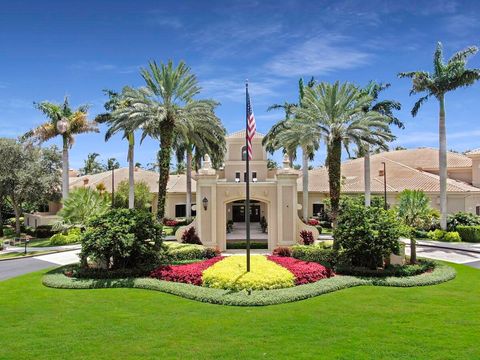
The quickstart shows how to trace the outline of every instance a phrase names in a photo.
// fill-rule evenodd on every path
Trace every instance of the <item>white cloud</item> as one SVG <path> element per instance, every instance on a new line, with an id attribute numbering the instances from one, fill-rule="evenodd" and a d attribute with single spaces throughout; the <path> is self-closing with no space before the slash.
<path id="1" fill-rule="evenodd" d="M 321 37 L 312 38 L 299 45 L 290 47 L 288 50 L 275 57 L 266 64 L 266 68 L 273 73 L 277 75 L 286 77 L 312 75 L 316 76 L 326 74 L 338 70 L 349 69 L 358 67 L 366 63 L 370 57 L 370 54 L 347 45 L 340 45 L 346 38 L 336 35 L 325 35 Z"/>
<path id="2" fill-rule="evenodd" d="M 83 70 L 99 72 L 115 72 L 121 74 L 127 74 L 137 72 L 139 71 L 140 67 L 139 65 L 120 66 L 118 65 L 107 63 L 103 63 L 92 61 L 80 61 L 70 65 L 69 68 L 76 70 Z"/>

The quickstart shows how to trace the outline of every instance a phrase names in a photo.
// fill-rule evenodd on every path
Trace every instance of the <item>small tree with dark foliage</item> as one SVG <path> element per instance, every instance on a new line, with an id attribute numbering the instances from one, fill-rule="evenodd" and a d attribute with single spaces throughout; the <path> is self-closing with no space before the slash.
<path id="1" fill-rule="evenodd" d="M 199 237 L 196 233 L 196 231 L 195 227 L 190 227 L 189 229 L 185 230 L 185 231 L 182 235 L 182 243 L 191 244 L 195 244 L 202 245 L 202 243 Z"/>

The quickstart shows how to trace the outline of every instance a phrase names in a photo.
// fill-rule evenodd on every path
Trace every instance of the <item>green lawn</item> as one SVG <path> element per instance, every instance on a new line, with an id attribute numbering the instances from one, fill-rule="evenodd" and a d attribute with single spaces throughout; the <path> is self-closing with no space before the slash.
<path id="1" fill-rule="evenodd" d="M 42 272 L 0 282 L 0 334 L 0 358 L 11 359 L 90 359 L 134 358 L 179 359 L 392 359 L 479 359 L 478 332 L 480 325 L 480 270 L 454 265 L 458 272 L 457 279 L 440 285 L 415 288 L 360 287 L 347 289 L 299 302 L 265 307 L 249 308 L 221 306 L 201 303 L 154 291 L 134 289 L 64 290 L 46 288 L 40 284 Z"/>

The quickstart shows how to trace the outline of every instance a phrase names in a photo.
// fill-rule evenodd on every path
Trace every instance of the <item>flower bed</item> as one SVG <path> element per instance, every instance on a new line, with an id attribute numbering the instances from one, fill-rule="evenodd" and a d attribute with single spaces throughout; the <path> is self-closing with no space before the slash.
<path id="1" fill-rule="evenodd" d="M 174 265 L 162 266 L 153 271 L 150 275 L 151 277 L 166 281 L 186 283 L 196 285 L 202 285 L 202 274 L 204 270 L 223 259 L 220 255 L 219 257 L 212 258 L 207 260 L 190 264 L 180 265 Z"/>
<path id="2" fill-rule="evenodd" d="M 265 256 L 255 255 L 251 257 L 251 271 L 246 273 L 246 258 L 243 256 L 231 256 L 216 264 L 204 271 L 203 276 L 203 286 L 213 288 L 235 290 L 258 290 L 277 289 L 291 287 L 295 285 L 295 279 L 293 274 L 285 268 L 269 260 Z"/>
<path id="3" fill-rule="evenodd" d="M 315 282 L 322 279 L 328 278 L 334 275 L 333 271 L 330 269 L 317 263 L 311 262 L 307 262 L 296 259 L 289 257 L 272 256 L 268 256 L 268 260 L 272 261 L 280 265 L 290 271 L 295 277 L 295 285 L 299 285 L 304 284 Z"/>

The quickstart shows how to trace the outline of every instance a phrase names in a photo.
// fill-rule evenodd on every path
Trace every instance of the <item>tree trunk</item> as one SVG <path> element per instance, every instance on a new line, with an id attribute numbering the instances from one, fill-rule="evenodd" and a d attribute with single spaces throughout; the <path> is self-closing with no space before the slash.
<path id="1" fill-rule="evenodd" d="M 410 262 L 411 264 L 415 264 L 417 262 L 416 251 L 416 242 L 414 238 L 411 238 L 410 241 L 410 247 L 411 251 L 410 258 Z"/>
<path id="2" fill-rule="evenodd" d="M 62 162 L 62 200 L 64 200 L 68 197 L 69 191 L 69 162 L 68 145 L 68 141 L 66 137 L 67 136 L 63 136 L 63 141 Z"/>
<path id="3" fill-rule="evenodd" d="M 173 119 L 169 119 L 170 115 L 167 115 L 167 119 L 163 121 L 160 127 L 160 149 L 158 154 L 159 170 L 159 184 L 157 208 L 157 217 L 161 222 L 165 216 L 166 191 L 169 177 L 172 144 L 174 125 Z"/>
<path id="4" fill-rule="evenodd" d="M 4 236 L 3 225 L 4 225 L 3 220 L 3 216 L 2 212 L 3 206 L 3 199 L 4 198 L 0 197 L 0 237 L 2 237 Z"/>
<path id="5" fill-rule="evenodd" d="M 187 149 L 186 160 L 186 218 L 189 219 L 191 218 L 191 210 L 192 188 L 192 150 L 190 146 L 189 145 Z"/>
<path id="6" fill-rule="evenodd" d="M 439 165 L 440 187 L 440 214 L 441 212 L 440 223 L 441 227 L 444 231 L 446 229 L 447 219 L 447 194 L 446 190 L 447 184 L 447 155 L 446 151 L 447 147 L 446 138 L 446 129 L 445 112 L 444 95 L 442 94 L 439 98 L 440 105 L 439 118 Z"/>
<path id="7" fill-rule="evenodd" d="M 370 174 L 371 170 L 370 169 L 370 150 L 368 145 L 366 145 L 364 159 L 364 175 L 365 195 L 364 193 L 365 201 L 365 205 L 366 207 L 370 206 L 371 202 L 371 191 Z"/>
<path id="8" fill-rule="evenodd" d="M 293 168 L 294 156 L 292 153 L 289 153 L 288 156 L 289 160 L 289 164 L 290 168 Z"/>
<path id="9" fill-rule="evenodd" d="M 303 162 L 302 166 L 303 178 L 303 187 L 302 191 L 303 203 L 303 217 L 304 221 L 308 221 L 308 173 L 309 155 L 306 149 L 302 149 L 303 153 Z"/>
<path id="10" fill-rule="evenodd" d="M 334 139 L 328 147 L 328 170 L 329 186 L 331 206 L 331 214 L 333 227 L 336 227 L 339 205 L 341 186 L 341 147 L 342 143 L 341 139 Z"/>
<path id="11" fill-rule="evenodd" d="M 134 206 L 134 196 L 135 198 L 134 191 L 134 137 L 134 133 L 130 133 L 128 136 L 129 146 L 128 152 L 129 170 L 129 191 L 128 208 L 133 210 Z"/>
<path id="12" fill-rule="evenodd" d="M 12 198 L 12 205 L 14 211 L 15 217 L 15 231 L 16 237 L 20 237 L 21 233 L 21 228 L 20 219 L 21 211 L 16 201 L 15 200 L 14 202 Z"/>

